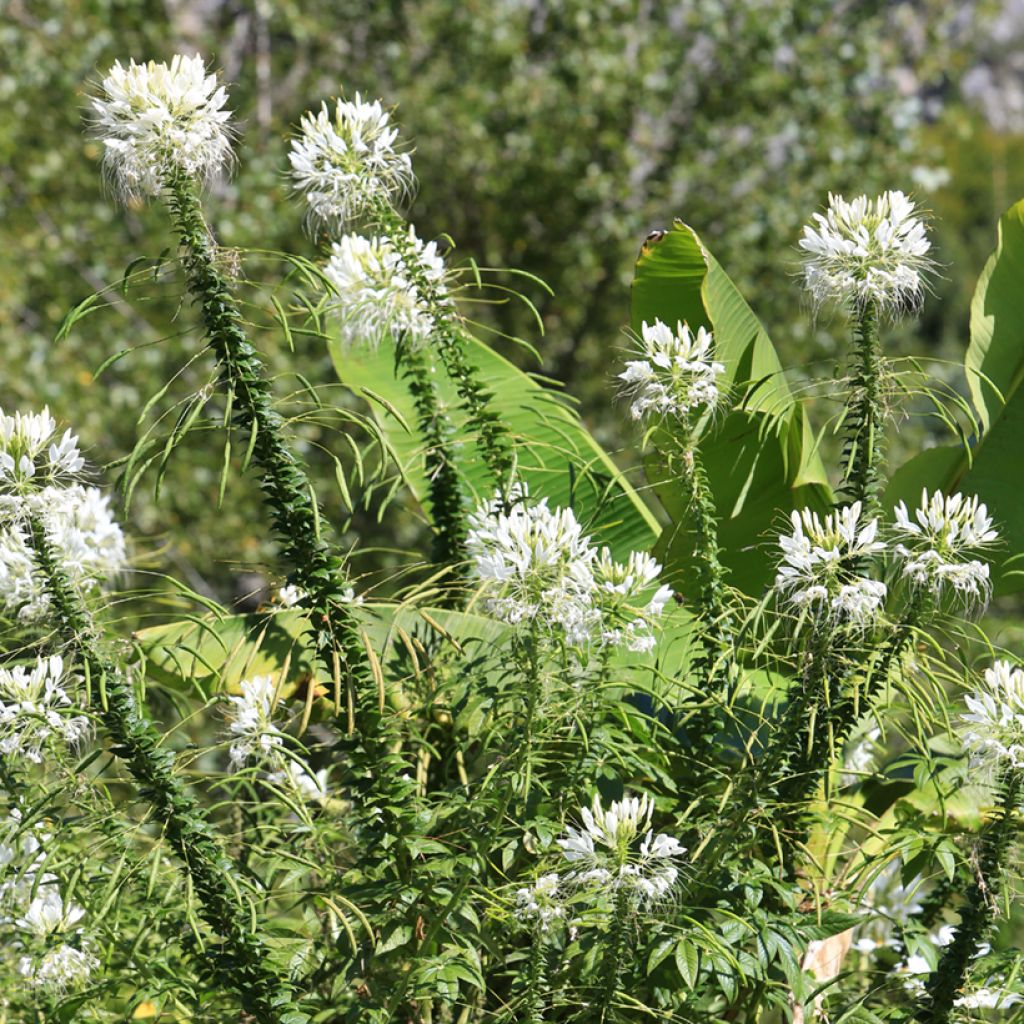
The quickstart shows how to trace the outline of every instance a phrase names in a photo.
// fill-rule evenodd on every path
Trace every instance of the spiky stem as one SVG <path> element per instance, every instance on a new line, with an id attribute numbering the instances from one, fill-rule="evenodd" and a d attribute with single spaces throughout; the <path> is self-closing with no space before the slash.
<path id="1" fill-rule="evenodd" d="M 601 1024 L 608 1020 L 612 1003 L 618 991 L 623 972 L 628 935 L 631 904 L 628 888 L 623 885 L 617 890 L 603 958 L 601 972 L 604 978 L 597 1007 Z"/>
<path id="2" fill-rule="evenodd" d="M 174 772 L 174 755 L 162 745 L 162 736 L 138 705 L 130 679 L 102 652 L 100 638 L 89 613 L 69 579 L 38 515 L 29 518 L 29 533 L 42 579 L 50 597 L 57 636 L 90 677 L 103 685 L 100 718 L 113 743 L 113 750 L 124 762 L 142 797 L 150 804 L 157 819 L 165 826 L 167 838 L 180 860 L 196 894 L 203 919 L 224 942 L 212 965 L 221 983 L 237 992 L 244 1010 L 262 1024 L 302 1024 L 311 1018 L 297 1007 L 292 990 L 272 968 L 265 940 L 251 927 L 250 912 L 240 897 L 243 883 L 232 860 L 224 853 L 201 807 Z"/>
<path id="3" fill-rule="evenodd" d="M 882 396 L 883 360 L 879 342 L 877 304 L 868 300 L 855 311 L 855 363 L 850 396 L 846 413 L 846 437 L 843 455 L 843 497 L 852 502 L 861 500 L 867 514 L 876 506 L 884 454 L 884 408 Z"/>
<path id="4" fill-rule="evenodd" d="M 428 485 L 428 500 L 434 528 L 433 557 L 434 564 L 451 567 L 458 573 L 465 561 L 466 526 L 457 470 L 451 456 L 453 427 L 450 420 L 441 407 L 437 388 L 433 378 L 433 366 L 423 353 L 403 346 L 399 352 L 399 362 L 416 409 L 419 429 L 425 444 L 424 460 Z M 449 605 L 458 604 L 457 589 L 449 585 L 443 603 Z"/>
<path id="5" fill-rule="evenodd" d="M 697 446 L 690 443 L 681 453 L 679 477 L 689 500 L 689 517 L 694 536 L 694 553 L 698 588 L 697 607 L 701 623 L 701 651 L 693 667 L 710 694 L 720 692 L 729 677 L 733 622 L 725 597 L 725 570 L 721 563 L 717 523 L 717 513 L 706 472 Z M 710 744 L 714 730 L 714 711 L 710 706 L 693 715 L 687 722 L 687 733 L 703 748 Z"/>
<path id="6" fill-rule="evenodd" d="M 1015 818 L 1022 789 L 1022 773 L 1016 769 L 1010 768 L 1004 771 L 999 783 L 1000 796 L 996 816 L 979 840 L 975 878 L 967 891 L 964 904 L 960 909 L 961 920 L 952 942 L 946 948 L 937 968 L 928 978 L 925 1001 L 915 1017 L 922 1024 L 947 1024 L 957 995 L 964 983 L 970 963 L 993 926 L 1005 859 L 1017 830 Z"/>
<path id="7" fill-rule="evenodd" d="M 494 394 L 481 382 L 478 372 L 466 355 L 466 345 L 462 323 L 449 297 L 439 293 L 437 286 L 430 281 L 420 265 L 407 223 L 388 206 L 377 213 L 380 224 L 402 259 L 420 297 L 434 317 L 435 329 L 431 336 L 431 344 L 437 351 L 447 374 L 452 381 L 466 412 L 468 425 L 476 439 L 480 452 L 496 486 L 503 494 L 507 492 L 515 464 L 509 436 L 498 413 L 493 407 Z"/>
<path id="8" fill-rule="evenodd" d="M 179 233 L 189 288 L 200 306 L 207 337 L 221 368 L 221 385 L 229 397 L 235 424 L 248 436 L 252 460 L 259 471 L 261 490 L 292 581 L 303 593 L 301 605 L 308 614 L 312 643 L 317 657 L 329 678 L 336 676 L 339 662 L 358 696 L 366 699 L 372 690 L 370 672 L 357 624 L 344 595 L 347 578 L 341 556 L 322 536 L 321 517 L 306 468 L 287 442 L 283 419 L 274 407 L 270 386 L 262 360 L 245 335 L 237 302 L 217 263 L 216 252 L 193 181 L 179 174 L 169 182 L 169 205 Z"/>
<path id="9" fill-rule="evenodd" d="M 530 955 L 527 969 L 524 1024 L 543 1024 L 542 1012 L 545 957 L 545 949 L 542 929 L 537 925 L 532 932 Z"/>

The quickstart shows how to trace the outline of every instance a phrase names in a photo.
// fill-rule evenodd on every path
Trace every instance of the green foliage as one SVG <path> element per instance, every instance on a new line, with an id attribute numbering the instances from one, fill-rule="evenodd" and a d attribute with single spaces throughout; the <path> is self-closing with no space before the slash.
<path id="1" fill-rule="evenodd" d="M 637 262 L 632 295 L 632 330 L 639 332 L 642 321 L 685 322 L 694 330 L 703 325 L 714 332 L 717 358 L 723 363 L 733 410 L 701 445 L 701 456 L 715 504 L 720 511 L 719 537 L 730 584 L 751 595 L 760 592 L 771 576 L 771 566 L 757 543 L 793 507 L 827 508 L 831 494 L 802 402 L 793 397 L 775 349 L 753 312 L 694 230 L 678 221 L 671 231 L 647 241 Z M 686 592 L 694 540 L 688 531 L 687 498 L 660 465 L 657 448 L 648 457 L 647 466 L 655 491 L 672 520 L 662 533 L 656 550 L 678 588 Z"/>

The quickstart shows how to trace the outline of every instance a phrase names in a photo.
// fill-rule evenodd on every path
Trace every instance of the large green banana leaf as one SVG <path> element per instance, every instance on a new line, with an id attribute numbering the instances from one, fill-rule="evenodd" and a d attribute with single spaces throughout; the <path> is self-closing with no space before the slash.
<path id="1" fill-rule="evenodd" d="M 694 330 L 703 325 L 714 332 L 717 359 L 726 367 L 722 378 L 734 409 L 700 446 L 720 520 L 720 537 L 731 584 L 750 594 L 758 594 L 771 577 L 775 559 L 767 544 L 780 521 L 791 509 L 809 506 L 825 510 L 831 503 L 831 493 L 802 402 L 793 396 L 774 348 L 762 325 L 695 231 L 677 220 L 670 231 L 650 237 L 638 257 L 632 291 L 632 327 L 638 333 L 643 321 L 686 322 Z M 668 478 L 655 451 L 647 459 L 648 476 L 672 521 L 663 532 L 656 550 L 684 594 L 692 555 L 692 539 L 687 529 L 685 501 L 672 480 Z"/>
<path id="2" fill-rule="evenodd" d="M 651 550 L 660 528 L 650 509 L 585 428 L 564 399 L 476 339 L 466 337 L 467 354 L 494 397 L 495 406 L 514 441 L 519 474 L 535 497 L 547 497 L 553 506 L 572 506 L 581 522 L 620 559 L 633 550 Z M 415 411 L 405 383 L 396 379 L 393 352 L 387 345 L 374 352 L 346 347 L 339 339 L 330 340 L 330 350 L 340 381 L 370 398 L 376 415 L 403 464 L 409 488 L 421 503 L 426 493 L 422 444 L 415 431 Z M 460 474 L 476 498 L 489 497 L 494 489 L 473 438 L 464 430 L 465 418 L 452 385 L 439 369 L 436 380 L 443 400 L 460 432 L 461 450 L 455 455 Z"/>
<path id="3" fill-rule="evenodd" d="M 970 341 L 965 358 L 965 370 L 973 404 L 982 427 L 967 446 L 943 446 L 925 450 L 907 462 L 894 475 L 886 494 L 888 505 L 902 499 L 916 504 L 923 488 L 979 495 L 988 505 L 999 526 L 1004 543 L 994 568 L 994 583 L 997 594 L 1024 590 L 1024 506 L 1019 493 L 1024 473 L 1024 327 L 1024 199 L 1009 209 L 1000 220 L 997 245 L 978 281 L 971 308 Z"/>

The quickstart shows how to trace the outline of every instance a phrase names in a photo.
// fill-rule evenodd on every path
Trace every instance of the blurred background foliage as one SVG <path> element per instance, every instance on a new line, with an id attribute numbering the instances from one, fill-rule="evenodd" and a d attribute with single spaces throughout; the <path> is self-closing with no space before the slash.
<path id="1" fill-rule="evenodd" d="M 1015 1 L 877 0 L 411 0 L 338 3 L 332 0 L 1 0 L 0 10 L 0 327 L 0 406 L 49 404 L 105 462 L 125 455 L 136 441 L 138 410 L 187 359 L 195 339 L 181 334 L 193 316 L 162 286 L 119 297 L 54 343 L 65 312 L 91 293 L 118 281 L 135 256 L 157 256 L 174 244 L 160 207 L 115 208 L 103 193 L 99 145 L 84 138 L 90 84 L 116 59 L 166 59 L 176 51 L 202 51 L 230 86 L 240 132 L 238 172 L 215 189 L 208 206 L 222 245 L 315 254 L 284 176 L 288 133 L 303 111 L 332 96 L 362 92 L 397 105 L 397 119 L 414 145 L 419 191 L 410 213 L 422 236 L 452 235 L 458 257 L 531 272 L 548 282 L 555 294 L 525 285 L 545 325 L 543 338 L 523 303 L 487 307 L 483 315 L 497 328 L 537 345 L 543 364 L 509 345 L 500 350 L 564 384 L 597 438 L 630 466 L 634 431 L 610 399 L 623 353 L 634 257 L 646 233 L 681 217 L 700 231 L 762 319 L 798 380 L 833 380 L 844 356 L 841 322 L 810 318 L 793 275 L 799 229 L 830 191 L 853 193 L 902 187 L 933 211 L 941 277 L 920 321 L 893 333 L 892 350 L 948 360 L 947 377 L 960 388 L 970 294 L 995 238 L 995 219 L 1024 192 L 1024 4 Z M 214 516 L 222 442 L 206 438 L 174 458 L 158 508 L 143 487 L 132 504 L 129 525 L 151 565 L 170 569 L 209 594 L 230 600 L 259 587 L 249 572 L 270 555 L 253 486 Z M 394 550 L 417 545 L 421 526 L 408 511 L 382 528 L 365 512 L 346 521 L 348 544 L 374 549 L 364 568 L 394 566 Z M 306 342 L 293 357 L 271 329 L 255 339 L 278 370 L 294 366 L 318 384 L 335 380 L 324 344 Z M 313 460 L 333 442 L 319 425 L 297 425 Z M 895 461 L 930 439 L 923 425 L 901 433 Z M 246 276 L 281 276 L 281 264 L 247 259 Z M 205 380 L 211 368 L 200 363 L 180 378 L 183 393 Z M 94 381 L 96 367 L 127 346 L 139 349 Z"/>

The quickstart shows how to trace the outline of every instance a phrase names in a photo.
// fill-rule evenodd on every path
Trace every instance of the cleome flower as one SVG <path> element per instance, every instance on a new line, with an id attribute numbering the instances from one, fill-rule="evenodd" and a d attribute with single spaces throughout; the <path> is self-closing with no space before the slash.
<path id="1" fill-rule="evenodd" d="M 518 488 L 513 498 L 516 503 L 504 511 L 500 497 L 481 506 L 470 516 L 467 549 L 476 576 L 481 582 L 488 612 L 511 625 L 538 623 L 547 627 L 561 627 L 572 641 L 586 642 L 600 614 L 591 604 L 595 583 L 591 568 L 597 553 L 570 509 L 548 509 L 546 499 L 531 504 L 525 487 Z"/>
<path id="2" fill-rule="evenodd" d="M 85 465 L 78 446 L 78 439 L 69 429 L 59 436 L 55 420 L 45 406 L 41 412 L 5 414 L 0 409 L 0 493 L 19 494 L 42 488 L 79 472 Z"/>
<path id="3" fill-rule="evenodd" d="M 309 221 L 338 233 L 354 221 L 372 214 L 381 207 L 390 207 L 411 191 L 414 183 L 410 155 L 396 149 L 398 132 L 380 101 L 365 102 L 357 92 L 354 101 L 338 100 L 332 112 L 325 102 L 318 113 L 309 112 L 300 119 L 300 134 L 293 141 L 289 158 L 295 190 L 306 194 Z"/>
<path id="4" fill-rule="evenodd" d="M 902 500 L 895 508 L 895 533 L 900 542 L 895 546 L 895 556 L 902 573 L 912 584 L 929 592 L 937 598 L 949 590 L 965 601 L 986 600 L 990 589 L 989 564 L 964 556 L 997 541 L 998 536 L 986 507 L 978 498 L 957 494 L 946 496 L 937 491 L 930 495 L 923 489 L 920 504 L 914 511 L 913 520 Z"/>
<path id="5" fill-rule="evenodd" d="M 314 773 L 310 768 L 290 758 L 289 757 L 281 769 L 268 775 L 268 781 L 286 790 L 290 790 L 307 802 L 324 803 L 328 796 L 328 769 L 322 769 Z"/>
<path id="6" fill-rule="evenodd" d="M 857 574 L 857 561 L 886 549 L 886 543 L 877 540 L 878 526 L 877 518 L 861 525 L 862 503 L 856 503 L 820 518 L 812 510 L 792 511 L 793 534 L 779 536 L 779 543 L 783 556 L 775 581 L 776 588 L 797 609 L 809 611 L 818 619 L 849 623 L 855 626 L 866 626 L 879 614 L 887 594 L 886 584 Z"/>
<path id="7" fill-rule="evenodd" d="M 414 348 L 428 341 L 435 328 L 434 314 L 422 295 L 421 286 L 426 284 L 434 296 L 446 297 L 445 267 L 435 242 L 423 243 L 409 226 L 409 247 L 415 254 L 415 262 L 411 267 L 388 239 L 347 234 L 332 245 L 332 254 L 323 271 L 337 293 L 330 307 L 341 323 L 343 339 L 349 343 L 363 342 L 375 347 L 389 336 Z"/>
<path id="8" fill-rule="evenodd" d="M 65 710 L 73 704 L 66 689 L 63 661 L 58 655 L 40 659 L 30 668 L 21 664 L 10 669 L 0 667 L 0 753 L 6 756 L 21 757 L 33 763 L 41 763 L 47 742 L 52 737 L 57 737 L 70 747 L 75 748 L 90 732 L 89 719 L 83 716 L 68 716 Z"/>
<path id="9" fill-rule="evenodd" d="M 84 909 L 62 898 L 55 875 L 45 874 L 39 878 L 39 884 L 24 913 L 15 923 L 23 932 L 26 940 L 22 945 L 31 945 L 33 940 L 48 947 L 40 956 L 24 955 L 18 962 L 18 972 L 33 986 L 45 989 L 55 996 L 62 996 L 69 990 L 82 987 L 99 966 L 99 962 L 85 947 L 81 929 L 72 931 L 85 914 Z M 54 942 L 58 936 L 66 936 L 68 941 Z"/>
<path id="10" fill-rule="evenodd" d="M 469 518 L 467 548 L 477 580 L 481 580 L 485 606 L 492 615 L 514 626 L 535 626 L 550 634 L 561 634 L 570 645 L 625 646 L 634 651 L 650 651 L 656 641 L 652 630 L 673 592 L 666 585 L 649 594 L 662 567 L 648 555 L 634 551 L 624 565 L 615 562 L 608 548 L 598 552 L 570 509 L 549 509 L 546 499 L 531 504 L 526 485 L 515 485 L 507 511 L 500 496 L 480 506 Z"/>
<path id="11" fill-rule="evenodd" d="M 651 651 L 656 644 L 654 627 L 672 596 L 672 588 L 663 584 L 651 595 L 650 590 L 656 583 L 663 568 L 652 556 L 644 552 L 632 552 L 625 563 L 615 563 L 609 548 L 605 547 L 593 564 L 592 569 L 595 586 L 592 603 L 600 610 L 602 622 L 602 642 L 613 646 L 623 644 L 631 651 Z"/>
<path id="12" fill-rule="evenodd" d="M 933 266 L 925 224 L 912 201 L 901 191 L 887 191 L 873 200 L 863 195 L 848 202 L 841 196 L 830 194 L 827 211 L 814 214 L 814 224 L 805 226 L 799 245 L 804 255 L 804 282 L 816 305 L 831 299 L 850 302 L 859 307 L 872 302 L 891 314 L 919 306 L 923 298 L 926 276 Z"/>
<path id="13" fill-rule="evenodd" d="M 712 359 L 713 335 L 702 326 L 693 334 L 687 325 L 678 321 L 675 331 L 657 318 L 651 326 L 646 321 L 642 324 L 638 354 L 643 358 L 626 362 L 626 370 L 618 375 L 631 399 L 630 410 L 634 420 L 670 416 L 682 418 L 702 408 L 711 409 L 717 404 L 720 394 L 716 381 L 726 368 Z"/>
<path id="14" fill-rule="evenodd" d="M 639 798 L 627 796 L 604 809 L 599 796 L 595 796 L 591 808 L 581 808 L 582 828 L 566 827 L 566 837 L 558 840 L 566 860 L 575 866 L 568 880 L 579 886 L 606 889 L 623 894 L 635 905 L 653 903 L 668 897 L 678 878 L 677 861 L 687 852 L 676 839 L 662 833 L 654 835 L 650 826 L 654 805 L 647 795 Z"/>
<path id="15" fill-rule="evenodd" d="M 69 487 L 47 487 L 35 494 L 23 506 L 5 505 L 6 521 L 0 514 L 0 608 L 24 622 L 38 621 L 49 613 L 50 599 L 36 571 L 36 561 L 27 524 L 14 517 L 16 512 L 32 511 L 42 519 L 49 541 L 61 558 L 61 567 L 70 582 L 85 593 L 91 592 L 122 570 L 127 559 L 124 535 L 112 515 L 109 499 L 96 488 L 74 485 Z"/>
<path id="16" fill-rule="evenodd" d="M 553 872 L 539 877 L 531 886 L 518 889 L 516 895 L 515 917 L 523 924 L 534 925 L 542 932 L 547 932 L 553 923 L 565 917 L 566 909 L 560 898 L 561 879 L 557 873 Z"/>
<path id="17" fill-rule="evenodd" d="M 968 727 L 964 737 L 965 743 L 975 754 L 1001 761 L 1008 761 L 1014 768 L 1024 768 L 1024 670 L 1004 660 L 998 660 L 983 673 L 983 681 L 974 692 L 964 698 L 969 713 L 959 716 Z"/>
<path id="18" fill-rule="evenodd" d="M 175 174 L 182 174 L 205 185 L 229 164 L 232 159 L 230 113 L 224 109 L 228 95 L 215 74 L 208 74 L 202 57 L 177 55 L 169 62 L 115 63 L 101 84 L 101 95 L 93 100 L 95 134 L 105 146 L 104 170 L 123 200 L 157 195 Z"/>
<path id="19" fill-rule="evenodd" d="M 235 739 L 230 749 L 230 759 L 232 767 L 237 770 L 245 766 L 248 761 L 255 757 L 262 760 L 274 757 L 276 752 L 283 744 L 283 735 L 273 723 L 273 704 L 276 688 L 273 678 L 269 676 L 256 676 L 241 683 L 241 695 L 230 695 L 227 699 L 231 706 L 228 713 L 229 731 Z"/>

